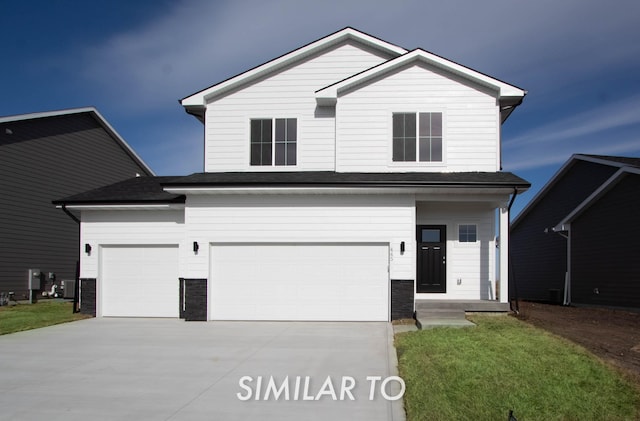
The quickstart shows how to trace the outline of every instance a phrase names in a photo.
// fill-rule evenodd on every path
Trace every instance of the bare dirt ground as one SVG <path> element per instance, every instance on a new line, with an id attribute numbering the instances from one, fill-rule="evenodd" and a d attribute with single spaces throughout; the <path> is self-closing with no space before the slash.
<path id="1" fill-rule="evenodd" d="M 570 340 L 586 348 L 596 355 L 620 369 L 640 386 L 640 313 L 598 308 L 571 307 L 525 302 L 520 302 L 520 312 L 518 318 Z"/>

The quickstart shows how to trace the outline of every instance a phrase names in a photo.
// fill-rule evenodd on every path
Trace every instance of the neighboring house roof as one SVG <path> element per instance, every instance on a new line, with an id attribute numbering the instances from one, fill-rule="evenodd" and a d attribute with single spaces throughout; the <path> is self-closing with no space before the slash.
<path id="1" fill-rule="evenodd" d="M 564 176 L 576 162 L 583 161 L 620 168 L 620 169 L 583 202 L 562 220 L 558 222 L 556 227 L 560 230 L 561 225 L 565 224 L 575 217 L 583 210 L 600 197 L 619 180 L 621 176 L 631 172 L 637 173 L 636 169 L 640 169 L 640 158 L 629 157 L 581 154 L 574 154 L 550 179 L 536 195 L 529 202 L 523 209 L 513 222 L 511 228 L 515 228 L 538 203 L 543 200 L 546 195 Z"/>
<path id="2" fill-rule="evenodd" d="M 107 133 L 115 139 L 126 153 L 142 168 L 151 176 L 156 175 L 153 171 L 137 154 L 131 147 L 116 131 L 98 111 L 95 107 L 82 107 L 62 110 L 24 114 L 0 117 L 0 123 L 5 123 L 17 121 L 32 120 L 53 117 L 76 114 L 86 113 L 92 116 L 102 127 Z M 10 127 L 6 129 L 10 131 Z"/>
<path id="3" fill-rule="evenodd" d="M 423 173 L 347 173 L 325 172 L 252 172 L 248 173 L 197 173 L 189 176 L 169 177 L 137 177 L 87 192 L 54 201 L 55 205 L 66 205 L 154 204 L 185 203 L 185 195 L 169 193 L 165 190 L 200 187 L 372 187 L 458 187 L 481 188 L 515 188 L 520 192 L 529 188 L 531 184 L 514 174 L 506 172 Z"/>
<path id="4" fill-rule="evenodd" d="M 441 69 L 449 73 L 455 74 L 473 82 L 497 91 L 503 108 L 510 111 L 503 116 L 503 122 L 508 116 L 512 109 L 519 105 L 527 92 L 519 88 L 429 52 L 421 49 L 416 49 L 403 55 L 380 64 L 357 74 L 316 91 L 316 100 L 319 105 L 334 105 L 342 92 L 355 88 L 370 80 L 374 79 L 412 63 L 421 62 Z"/>
<path id="5" fill-rule="evenodd" d="M 180 102 L 188 112 L 200 118 L 208 99 L 250 82 L 281 69 L 307 57 L 312 54 L 348 40 L 354 40 L 382 52 L 395 56 L 402 55 L 408 51 L 403 48 L 392 44 L 350 27 L 343 29 L 276 58 L 242 73 L 183 98 Z"/>
<path id="6" fill-rule="evenodd" d="M 154 204 L 177 203 L 184 203 L 186 198 L 182 195 L 172 194 L 163 190 L 162 183 L 177 177 L 157 177 L 137 177 L 68 197 L 53 201 L 55 205 L 109 204 L 122 204 L 126 203 L 135 204 Z"/>

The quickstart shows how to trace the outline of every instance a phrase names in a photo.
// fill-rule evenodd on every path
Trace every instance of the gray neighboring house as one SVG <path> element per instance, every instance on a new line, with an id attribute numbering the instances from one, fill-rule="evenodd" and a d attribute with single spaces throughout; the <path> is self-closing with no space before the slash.
<path id="1" fill-rule="evenodd" d="M 86 107 L 66 110 L 0 117 L 0 293 L 13 292 L 18 300 L 28 298 L 28 269 L 39 268 L 43 275 L 43 286 L 49 288 L 52 283 L 48 273 L 53 273 L 58 281 L 74 279 L 78 257 L 79 225 L 51 203 L 53 199 L 99 187 L 132 177 L 154 175 L 152 171 L 94 107 Z"/>
<path id="2" fill-rule="evenodd" d="M 514 220 L 511 229 L 511 251 L 517 291 L 510 290 L 521 299 L 559 303 L 632 308 L 640 308 L 640 219 L 640 158 L 576 154 L 569 159 Z"/>

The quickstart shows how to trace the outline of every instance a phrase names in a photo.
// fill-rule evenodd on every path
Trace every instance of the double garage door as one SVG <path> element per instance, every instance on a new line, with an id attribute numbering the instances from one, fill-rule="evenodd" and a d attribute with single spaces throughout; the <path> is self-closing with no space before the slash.
<path id="1" fill-rule="evenodd" d="M 212 245 L 210 251 L 210 273 L 208 291 L 209 317 L 213 320 L 288 320 L 387 321 L 389 317 L 389 250 L 387 244 L 228 244 Z M 103 316 L 143 317 L 178 317 L 179 302 L 178 271 L 178 248 L 171 246 L 103 247 L 101 262 L 101 304 Z"/>

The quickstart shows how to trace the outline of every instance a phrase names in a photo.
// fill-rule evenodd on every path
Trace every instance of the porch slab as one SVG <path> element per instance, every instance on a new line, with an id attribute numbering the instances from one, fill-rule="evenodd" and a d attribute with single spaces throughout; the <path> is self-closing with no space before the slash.
<path id="1" fill-rule="evenodd" d="M 503 303 L 492 300 L 418 300 L 415 301 L 416 314 L 417 313 L 422 310 L 460 310 L 466 312 L 509 312 L 510 308 L 509 303 Z"/>
<path id="2" fill-rule="evenodd" d="M 427 329 L 437 327 L 475 327 L 476 325 L 465 318 L 466 314 L 464 310 L 438 309 L 433 309 L 431 310 L 420 310 L 416 312 L 416 324 L 419 329 Z"/>

